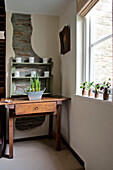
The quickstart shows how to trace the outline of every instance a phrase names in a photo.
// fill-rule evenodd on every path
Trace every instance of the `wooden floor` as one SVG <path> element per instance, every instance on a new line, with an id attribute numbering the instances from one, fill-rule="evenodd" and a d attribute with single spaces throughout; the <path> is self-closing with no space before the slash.
<path id="1" fill-rule="evenodd" d="M 7 144 L 6 151 L 6 157 L 1 158 L 0 161 L 0 170 L 84 170 L 84 169 L 79 163 L 76 159 L 67 148 L 65 145 L 65 144 L 62 143 L 62 149 L 61 151 L 57 151 L 55 150 L 55 146 L 56 144 L 54 139 L 40 139 L 36 140 L 32 140 L 30 141 L 18 142 L 14 143 L 14 157 L 13 159 L 9 159 L 7 158 L 8 150 L 8 146 Z"/>

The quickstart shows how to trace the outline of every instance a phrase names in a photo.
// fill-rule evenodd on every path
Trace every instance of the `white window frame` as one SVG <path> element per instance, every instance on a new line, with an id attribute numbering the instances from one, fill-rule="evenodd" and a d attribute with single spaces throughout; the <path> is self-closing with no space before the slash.
<path id="1" fill-rule="evenodd" d="M 81 19 L 83 26 L 82 40 L 83 44 L 81 42 L 81 47 L 83 47 L 82 52 L 83 56 L 78 55 L 78 52 L 76 53 L 77 57 L 76 66 L 77 69 L 76 70 L 77 74 L 76 72 L 76 83 L 77 81 L 76 88 L 76 94 L 80 94 L 80 79 L 82 83 L 83 82 L 85 81 L 89 82 L 92 82 L 93 80 L 91 78 L 91 49 L 93 46 L 98 44 L 110 38 L 112 38 L 113 41 L 113 34 L 111 34 L 97 41 L 92 44 L 91 43 L 91 19 L 89 16 L 89 20 L 85 17 L 86 18 L 81 18 Z M 82 73 L 81 80 L 80 77 L 78 82 L 77 76 L 78 78 L 78 73 L 80 70 L 81 67 L 82 69 L 81 68 Z M 112 97 L 112 102 L 111 100 L 109 101 L 113 103 L 113 94 Z M 113 58 L 112 60 L 112 70 L 113 68 Z M 78 47 L 77 47 L 76 51 L 79 51 Z M 82 60 L 81 66 L 80 64 L 81 58 Z M 112 83 L 113 81 L 113 73 L 112 75 Z M 77 43 L 79 41 L 78 37 L 77 39 Z M 80 68 L 78 70 L 78 66 L 79 64 Z M 77 31 L 76 34 L 77 35 L 79 31 Z M 80 15 L 76 16 L 79 17 L 79 16 Z M 78 24 L 78 19 L 77 22 Z M 87 37 L 88 39 L 85 38 Z M 88 23 L 89 21 L 89 25 Z M 112 84 L 113 86 L 113 83 Z"/>
<path id="2" fill-rule="evenodd" d="M 89 67 L 88 65 L 89 69 L 89 82 L 92 82 L 93 80 L 91 75 L 92 75 L 91 61 L 92 59 L 92 47 L 96 46 L 96 45 L 101 43 L 111 38 L 112 38 L 113 34 L 111 34 L 107 36 L 105 36 L 105 37 L 98 40 L 93 43 L 91 43 L 91 35 L 92 37 L 91 32 L 91 18 L 89 15 L 89 20 L 88 22 L 86 18 L 86 23 L 87 21 L 86 26 L 88 24 L 89 25 L 89 29 L 88 27 L 87 29 L 85 25 L 85 30 L 89 40 L 86 40 L 85 44 L 86 43 L 88 42 L 89 44 L 87 48 L 89 49 L 89 56 L 87 53 L 86 56 L 88 55 L 89 59 Z M 89 31 L 89 35 L 88 37 L 88 33 Z M 87 61 L 87 58 L 86 59 Z"/>

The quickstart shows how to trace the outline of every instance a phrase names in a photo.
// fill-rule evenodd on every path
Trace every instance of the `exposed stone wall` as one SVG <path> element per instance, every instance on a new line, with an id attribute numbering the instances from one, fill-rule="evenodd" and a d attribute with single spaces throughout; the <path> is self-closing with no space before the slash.
<path id="1" fill-rule="evenodd" d="M 31 15 L 26 14 L 22 14 L 14 13 L 13 12 L 11 20 L 13 25 L 13 48 L 15 53 L 15 57 L 21 57 L 23 61 L 27 59 L 29 58 L 27 57 L 33 56 L 35 57 L 35 61 L 41 62 L 39 61 L 43 60 L 33 51 L 31 43 L 31 38 L 33 27 L 32 29 L 31 20 Z"/>

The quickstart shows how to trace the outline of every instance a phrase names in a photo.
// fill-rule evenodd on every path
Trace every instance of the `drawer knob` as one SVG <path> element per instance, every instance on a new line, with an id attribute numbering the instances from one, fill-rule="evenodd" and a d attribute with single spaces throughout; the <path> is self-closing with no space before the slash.
<path id="1" fill-rule="evenodd" d="M 38 106 L 37 107 L 36 105 L 35 110 L 38 110 Z"/>

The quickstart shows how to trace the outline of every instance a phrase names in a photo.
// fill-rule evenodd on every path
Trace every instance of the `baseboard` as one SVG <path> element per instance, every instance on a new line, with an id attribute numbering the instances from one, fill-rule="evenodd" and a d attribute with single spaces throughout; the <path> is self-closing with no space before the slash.
<path id="1" fill-rule="evenodd" d="M 81 166 L 85 167 L 85 163 L 84 162 L 80 157 L 71 147 L 63 137 L 62 136 L 62 140 L 67 147 L 75 157 L 81 165 Z"/>

